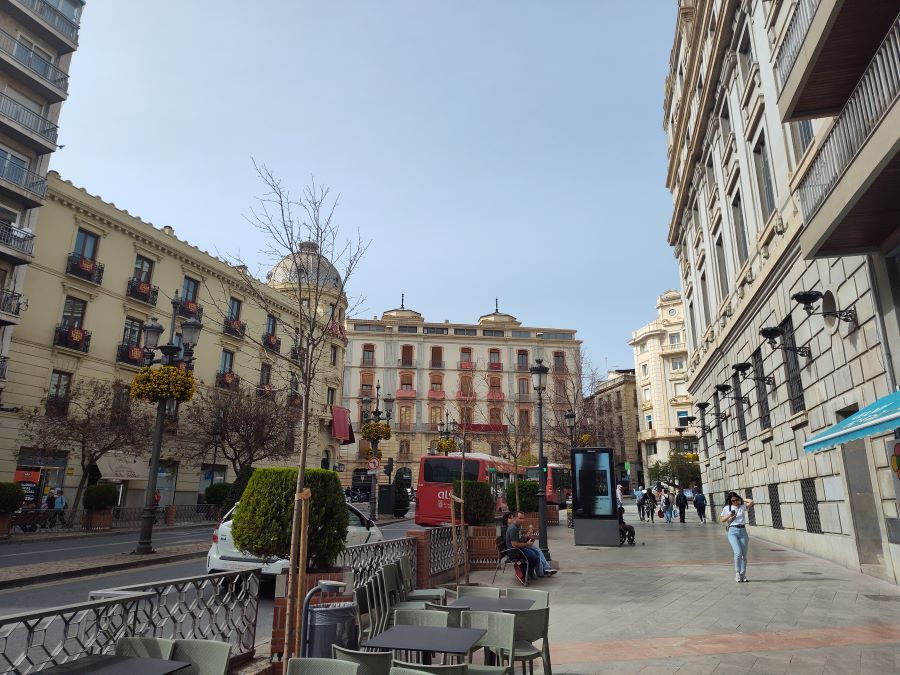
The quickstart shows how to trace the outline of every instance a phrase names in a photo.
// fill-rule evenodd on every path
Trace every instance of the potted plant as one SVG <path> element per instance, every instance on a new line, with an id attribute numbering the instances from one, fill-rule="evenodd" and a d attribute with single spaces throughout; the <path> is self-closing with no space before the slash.
<path id="1" fill-rule="evenodd" d="M 87 487 L 84 492 L 83 503 L 86 510 L 84 529 L 93 531 L 111 529 L 112 519 L 112 508 L 118 504 L 119 494 L 117 487 L 111 484 L 100 484 Z"/>
<path id="2" fill-rule="evenodd" d="M 469 564 L 472 569 L 492 569 L 496 563 L 497 551 L 496 542 L 497 530 L 494 521 L 496 513 L 496 501 L 492 493 L 490 485 L 486 482 L 466 480 L 465 484 L 464 495 L 465 502 L 464 506 L 465 522 L 469 526 L 467 535 Z M 458 496 L 460 492 L 460 480 L 453 483 L 454 494 Z"/>
<path id="3" fill-rule="evenodd" d="M 10 515 L 20 509 L 25 499 L 25 495 L 24 491 L 20 485 L 16 483 L 0 483 L 0 538 L 8 538 L 10 531 Z"/>

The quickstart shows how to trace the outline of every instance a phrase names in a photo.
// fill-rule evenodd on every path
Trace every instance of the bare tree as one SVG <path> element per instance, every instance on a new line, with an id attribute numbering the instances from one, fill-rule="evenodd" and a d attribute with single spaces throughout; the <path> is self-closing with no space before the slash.
<path id="1" fill-rule="evenodd" d="M 24 413 L 22 433 L 29 443 L 42 447 L 59 449 L 78 456 L 81 475 L 71 506 L 73 511 L 78 509 L 93 466 L 103 457 L 114 452 L 136 456 L 146 456 L 152 429 L 152 418 L 150 407 L 140 401 L 131 401 L 127 386 L 120 381 L 111 382 L 85 378 L 76 380 L 70 388 L 66 397 L 46 397 L 40 406 Z"/>

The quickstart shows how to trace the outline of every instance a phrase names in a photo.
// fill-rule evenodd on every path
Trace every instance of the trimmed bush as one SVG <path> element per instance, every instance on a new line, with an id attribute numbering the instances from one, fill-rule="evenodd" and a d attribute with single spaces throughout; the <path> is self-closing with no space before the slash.
<path id="1" fill-rule="evenodd" d="M 257 468 L 251 476 L 234 517 L 232 532 L 236 547 L 261 558 L 289 558 L 294 499 L 298 469 L 294 468 Z M 343 492 L 337 472 L 309 467 L 305 472 L 307 486 L 311 491 L 308 538 L 308 569 L 319 571 L 331 569 L 344 546 L 349 521 Z"/>
<path id="2" fill-rule="evenodd" d="M 495 501 L 488 482 L 466 480 L 464 494 L 465 504 L 465 519 L 467 524 L 476 525 L 493 522 L 496 511 Z M 460 488 L 460 481 L 456 480 L 453 484 L 454 495 L 459 496 Z"/>
<path id="3" fill-rule="evenodd" d="M 395 476 L 393 481 L 394 489 L 394 516 L 399 518 L 405 516 L 408 511 L 410 502 L 409 498 L 409 494 L 406 487 L 406 482 L 399 472 Z"/>
<path id="4" fill-rule="evenodd" d="M 526 513 L 538 511 L 538 497 L 539 485 L 537 481 L 529 480 L 518 480 L 519 502 L 519 510 Z M 515 510 L 516 498 L 516 491 L 515 484 L 511 483 L 507 487 L 507 504 L 511 510 Z"/>
<path id="5" fill-rule="evenodd" d="M 87 487 L 84 492 L 83 503 L 85 509 L 90 510 L 101 510 L 110 508 L 117 505 L 119 497 L 118 489 L 115 485 L 109 484 L 100 484 Z"/>
<path id="6" fill-rule="evenodd" d="M 205 490 L 205 503 L 217 506 L 221 506 L 227 498 L 232 488 L 232 483 L 222 483 L 210 484 Z"/>
<path id="7" fill-rule="evenodd" d="M 15 512 L 21 507 L 25 499 L 25 492 L 19 484 L 10 482 L 0 482 L 0 513 L 7 514 Z"/>

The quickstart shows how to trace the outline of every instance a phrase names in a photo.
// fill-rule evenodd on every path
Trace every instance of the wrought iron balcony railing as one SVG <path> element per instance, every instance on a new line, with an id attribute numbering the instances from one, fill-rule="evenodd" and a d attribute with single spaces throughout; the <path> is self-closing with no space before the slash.
<path id="1" fill-rule="evenodd" d="M 54 123 L 29 109 L 5 94 L 0 93 L 0 115 L 19 124 L 54 145 L 57 141 L 58 127 Z"/>
<path id="2" fill-rule="evenodd" d="M 18 0 L 19 3 L 26 6 L 43 19 L 55 30 L 60 33 L 73 42 L 78 42 L 78 35 L 79 25 L 50 4 L 44 0 Z"/>
<path id="3" fill-rule="evenodd" d="M 821 0 L 795 0 L 795 9 L 788 23 L 784 38 L 775 57 L 775 71 L 777 76 L 779 87 L 783 87 L 790 73 L 798 58 L 803 43 L 811 25 L 813 18 Z"/>
<path id="4" fill-rule="evenodd" d="M 3 288 L 0 292 L 0 311 L 17 316 L 19 316 L 21 310 L 22 300 L 21 294 Z"/>
<path id="5" fill-rule="evenodd" d="M 155 306 L 157 302 L 159 289 L 148 281 L 143 281 L 136 278 L 131 278 L 128 282 L 126 293 L 129 297 L 136 299 L 147 304 Z"/>
<path id="6" fill-rule="evenodd" d="M 54 345 L 86 353 L 90 352 L 91 332 L 79 327 L 71 327 L 61 324 L 56 327 L 54 338 Z"/>
<path id="7" fill-rule="evenodd" d="M 7 370 L 9 361 L 9 357 L 4 356 L 0 358 L 0 380 L 6 380 L 7 374 Z"/>
<path id="8" fill-rule="evenodd" d="M 498 371 L 503 370 L 503 363 L 501 362 L 489 362 L 488 365 L 488 369 L 491 370 L 496 370 Z"/>
<path id="9" fill-rule="evenodd" d="M 7 246 L 28 255 L 33 255 L 35 235 L 22 229 L 7 223 L 0 222 L 0 244 Z"/>
<path id="10" fill-rule="evenodd" d="M 429 363 L 430 370 L 431 369 L 444 369 L 444 361 L 432 360 Z"/>
<path id="11" fill-rule="evenodd" d="M 136 366 L 144 366 L 144 351 L 141 346 L 129 343 L 118 344 L 116 361 Z"/>
<path id="12" fill-rule="evenodd" d="M 68 87 L 68 75 L 34 52 L 31 47 L 19 41 L 7 32 L 0 30 L 0 51 L 10 56 L 35 75 L 59 91 L 66 92 Z"/>
<path id="13" fill-rule="evenodd" d="M 281 339 L 272 333 L 264 333 L 262 337 L 262 342 L 265 348 L 270 351 L 276 353 L 280 353 L 281 349 Z"/>
<path id="14" fill-rule="evenodd" d="M 177 312 L 179 316 L 187 318 L 195 318 L 199 320 L 202 319 L 203 311 L 203 307 L 193 300 L 189 300 L 181 298 L 179 301 L 178 310 Z"/>
<path id="15" fill-rule="evenodd" d="M 91 258 L 88 258 L 76 253 L 71 253 L 68 258 L 66 272 L 71 275 L 78 277 L 99 285 L 102 284 L 104 269 L 104 265 Z"/>
<path id="16" fill-rule="evenodd" d="M 47 397 L 45 404 L 45 415 L 48 417 L 62 417 L 68 414 L 69 400 L 67 395 L 51 394 Z"/>
<path id="17" fill-rule="evenodd" d="M 216 375 L 216 381 L 215 383 L 217 387 L 232 390 L 236 390 L 239 385 L 239 378 L 235 373 L 229 370 L 230 371 L 218 371 Z"/>
<path id="18" fill-rule="evenodd" d="M 246 323 L 235 318 L 233 319 L 225 318 L 223 325 L 223 331 L 227 334 L 236 337 L 243 338 L 246 330 Z"/>

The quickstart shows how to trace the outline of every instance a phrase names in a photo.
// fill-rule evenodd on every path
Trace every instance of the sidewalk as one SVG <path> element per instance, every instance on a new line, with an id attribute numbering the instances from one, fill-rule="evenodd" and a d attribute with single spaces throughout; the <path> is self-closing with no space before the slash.
<path id="1" fill-rule="evenodd" d="M 693 513 L 687 524 L 640 523 L 633 504 L 627 504 L 626 521 L 636 527 L 638 546 L 616 548 L 574 547 L 573 532 L 563 525 L 549 528 L 549 548 L 559 575 L 534 582 L 533 587 L 551 591 L 550 645 L 554 674 L 574 673 L 767 673 L 887 673 L 900 671 L 900 587 L 850 571 L 839 566 L 765 541 L 750 532 L 748 584 L 735 583 L 731 551 L 721 524 L 700 525 Z M 472 572 L 471 581 L 489 586 L 493 571 Z M 497 578 L 496 586 L 516 585 L 511 567 Z"/>

